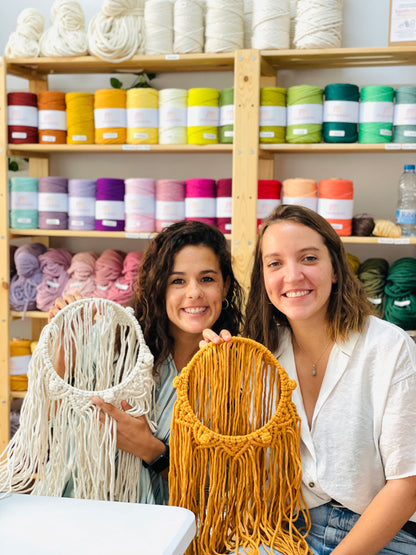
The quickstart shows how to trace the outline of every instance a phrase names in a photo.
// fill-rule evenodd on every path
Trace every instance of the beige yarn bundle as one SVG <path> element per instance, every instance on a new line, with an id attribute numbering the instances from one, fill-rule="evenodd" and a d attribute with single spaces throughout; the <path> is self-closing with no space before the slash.
<path id="1" fill-rule="evenodd" d="M 39 10 L 32 8 L 27 8 L 21 11 L 17 19 L 17 23 L 16 30 L 10 35 L 5 48 L 5 56 L 12 58 L 23 57 L 38 57 L 40 51 L 39 40 L 42 34 L 44 27 L 44 16 Z"/>
<path id="2" fill-rule="evenodd" d="M 267 546 L 267 553 L 274 553 L 273 548 L 288 555 L 308 554 L 308 547 L 304 537 L 295 525 L 297 515 L 302 514 L 309 525 L 309 516 L 301 493 L 300 420 L 291 399 L 292 391 L 296 386 L 272 354 L 262 345 L 250 339 L 233 338 L 231 343 L 209 344 L 199 351 L 174 381 L 177 393 L 171 427 L 169 484 L 170 504 L 188 508 L 195 513 L 198 527 L 197 534 L 186 554 L 205 555 L 217 555 L 229 552 L 257 554 L 259 545 Z"/>
<path id="3" fill-rule="evenodd" d="M 56 57 L 65 56 L 82 56 L 88 54 L 87 34 L 85 28 L 85 17 L 81 6 L 76 0 L 55 0 L 51 9 L 51 25 L 43 34 L 40 39 L 40 56 L 47 56 Z"/>
<path id="4" fill-rule="evenodd" d="M 98 396 L 120 408 L 123 399 L 133 407 L 127 411 L 134 416 L 147 415 L 152 429 L 153 383 L 152 371 L 153 357 L 145 342 L 140 326 L 133 315 L 133 311 L 106 299 L 83 299 L 67 305 L 43 329 L 29 366 L 28 379 L 28 390 L 21 409 L 20 427 L 0 457 L 0 493 L 13 492 L 33 493 L 50 496 L 61 496 L 69 480 L 73 482 L 73 495 L 78 498 L 138 502 L 140 497 L 139 485 L 142 460 L 116 447 L 117 422 L 92 404 L 91 397 Z M 63 378 L 53 368 L 58 355 L 64 362 Z M 100 412 L 104 421 L 100 422 Z"/>

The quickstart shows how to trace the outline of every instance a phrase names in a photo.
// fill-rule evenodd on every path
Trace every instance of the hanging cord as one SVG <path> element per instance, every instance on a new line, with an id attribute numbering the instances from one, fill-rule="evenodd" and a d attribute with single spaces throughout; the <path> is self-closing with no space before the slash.
<path id="1" fill-rule="evenodd" d="M 20 12 L 17 21 L 16 31 L 12 32 L 5 47 L 5 56 L 10 58 L 23 57 L 38 57 L 40 52 L 39 41 L 44 28 L 44 16 L 40 11 L 33 8 L 26 8 Z"/>
<path id="2" fill-rule="evenodd" d="M 85 17 L 81 5 L 74 0 L 55 0 L 51 9 L 51 27 L 44 32 L 40 39 L 40 55 L 45 56 L 55 57 L 64 56 L 82 56 L 88 54 L 87 40 L 87 36 L 85 28 Z"/>
<path id="3" fill-rule="evenodd" d="M 117 63 L 130 59 L 134 55 L 144 53 L 144 0 L 105 0 L 102 11 L 95 15 L 91 20 L 88 27 L 88 45 L 90 53 L 106 61 Z"/>

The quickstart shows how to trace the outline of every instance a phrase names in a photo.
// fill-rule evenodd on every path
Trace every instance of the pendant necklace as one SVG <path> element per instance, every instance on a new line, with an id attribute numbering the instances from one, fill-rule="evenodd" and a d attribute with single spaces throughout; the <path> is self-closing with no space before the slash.
<path id="1" fill-rule="evenodd" d="M 319 357 L 312 366 L 311 373 L 314 378 L 317 374 L 317 365 L 318 363 L 321 359 L 329 346 L 331 342 L 331 340 L 329 340 L 323 351 Z"/>

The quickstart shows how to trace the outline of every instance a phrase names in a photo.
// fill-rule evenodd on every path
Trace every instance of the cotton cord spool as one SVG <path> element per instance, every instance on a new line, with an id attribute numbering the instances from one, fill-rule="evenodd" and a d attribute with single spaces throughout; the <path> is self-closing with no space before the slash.
<path id="1" fill-rule="evenodd" d="M 31 357 L 31 339 L 22 339 L 14 338 L 9 341 L 9 363 L 10 385 L 11 390 L 18 391 L 25 391 L 27 388 L 28 379 L 27 378 L 27 373 Z"/>
<path id="2" fill-rule="evenodd" d="M 339 236 L 350 236 L 352 232 L 353 198 L 353 182 L 345 179 L 331 178 L 318 181 L 318 205 L 317 212 L 329 222 Z"/>
<path id="3" fill-rule="evenodd" d="M 65 286 L 69 279 L 69 275 L 67 272 L 70 266 L 72 258 L 72 254 L 67 248 L 50 248 L 44 253 L 39 256 L 40 268 L 42 272 L 42 280 L 37 288 L 36 301 L 37 308 L 42 311 L 47 312 L 54 303 L 57 298 L 62 296 Z"/>
<path id="4" fill-rule="evenodd" d="M 154 179 L 144 178 L 129 178 L 125 180 L 125 232 L 155 232 L 155 222 L 156 202 L 155 193 L 156 185 Z"/>
<path id="5" fill-rule="evenodd" d="M 217 181 L 216 198 L 216 226 L 225 234 L 231 233 L 232 227 L 232 178 L 222 178 Z"/>
<path id="6" fill-rule="evenodd" d="M 19 13 L 17 20 L 16 30 L 10 34 L 5 49 L 5 56 L 10 58 L 27 57 L 38 57 L 40 52 L 39 40 L 43 32 L 44 26 L 44 16 L 39 10 L 32 8 L 26 8 Z"/>
<path id="7" fill-rule="evenodd" d="M 173 51 L 178 54 L 197 53 L 202 53 L 204 50 L 204 4 L 202 0 L 178 0 L 174 2 L 173 11 L 173 20 L 174 36 Z"/>
<path id="8" fill-rule="evenodd" d="M 116 178 L 97 178 L 96 205 L 96 212 L 95 216 L 96 224 L 96 230 L 101 231 L 123 231 L 125 224 L 125 206 L 124 202 L 125 190 L 124 180 Z"/>
<path id="9" fill-rule="evenodd" d="M 8 106 L 7 110 L 8 122 L 8 142 L 12 144 L 34 143 L 38 143 L 38 100 L 36 94 L 28 92 L 12 92 L 7 94 L 7 100 Z"/>
<path id="10" fill-rule="evenodd" d="M 138 271 L 142 257 L 142 252 L 131 252 L 126 254 L 123 263 L 123 268 L 120 276 L 109 289 L 107 296 L 108 299 L 118 303 L 123 306 L 127 306 L 132 304 L 134 300 L 134 296 L 136 289 Z"/>
<path id="11" fill-rule="evenodd" d="M 43 329 L 37 346 L 31 358 L 28 375 L 28 390 L 22 405 L 19 429 L 2 454 L 0 466 L 0 489 L 2 493 L 21 492 L 58 497 L 63 495 L 68 482 L 73 484 L 74 498 L 127 502 L 140 502 L 140 486 L 141 458 L 116 448 L 117 420 L 103 414 L 91 401 L 94 394 L 121 409 L 121 400 L 126 400 L 131 407 L 127 412 L 134 417 L 145 416 L 154 431 L 152 404 L 154 381 L 152 377 L 153 358 L 144 340 L 142 331 L 131 310 L 104 299 L 83 299 L 67 305 Z M 64 374 L 62 379 L 53 366 L 54 355 L 62 349 L 65 356 Z"/>
<path id="12" fill-rule="evenodd" d="M 227 88 L 220 91 L 219 101 L 220 111 L 220 121 L 219 125 L 220 143 L 225 144 L 232 144 L 234 135 L 234 88 Z"/>
<path id="13" fill-rule="evenodd" d="M 277 87 L 262 87 L 260 90 L 260 126 L 259 131 L 260 143 L 284 143 L 286 132 L 286 89 Z"/>
<path id="14" fill-rule="evenodd" d="M 94 144 L 94 95 L 91 93 L 72 92 L 65 95 L 67 122 L 67 144 Z"/>
<path id="15" fill-rule="evenodd" d="M 298 0 L 297 4 L 296 21 L 294 41 L 295 47 L 299 49 L 330 48 L 337 48 L 341 47 L 342 37 L 343 11 L 343 0 Z"/>
<path id="16" fill-rule="evenodd" d="M 282 183 L 277 180 L 258 180 L 258 189 L 257 208 L 256 212 L 257 214 L 257 226 L 261 226 L 262 220 L 269 216 L 275 207 L 281 204 L 281 193 Z"/>
<path id="17" fill-rule="evenodd" d="M 9 298 L 11 310 L 22 311 L 24 316 L 27 310 L 36 310 L 36 300 L 37 288 L 42 280 L 42 272 L 40 266 L 39 256 L 47 251 L 46 246 L 40 243 L 30 243 L 19 246 L 16 250 L 14 256 L 14 261 L 16 269 L 16 273 L 11 280 L 10 285 Z"/>
<path id="18" fill-rule="evenodd" d="M 317 212 L 318 198 L 318 188 L 316 180 L 304 178 L 291 178 L 283 180 L 282 189 L 282 204 L 300 205 L 311 209 Z"/>
<path id="19" fill-rule="evenodd" d="M 95 230 L 96 196 L 96 181 L 87 179 L 70 179 L 68 182 L 68 229 L 73 230 Z"/>
<path id="20" fill-rule="evenodd" d="M 38 97 L 38 118 L 39 140 L 39 144 L 66 144 L 67 129 L 66 120 L 66 112 L 65 93 L 60 91 L 41 91 Z"/>
<path id="21" fill-rule="evenodd" d="M 101 89 L 94 92 L 94 112 L 95 144 L 125 144 L 127 136 L 126 128 L 127 124 L 126 105 L 127 92 L 123 89 Z"/>
<path id="22" fill-rule="evenodd" d="M 171 54 L 173 50 L 173 3 L 169 0 L 146 0 L 144 7 L 144 23 L 145 45 L 145 54 L 152 55 Z"/>
<path id="23" fill-rule="evenodd" d="M 253 2 L 252 27 L 252 48 L 265 50 L 270 49 L 285 49 L 289 48 L 290 42 L 290 4 L 289 0 L 281 0 L 277 2 L 274 0 L 257 0 Z"/>
<path id="24" fill-rule="evenodd" d="M 210 225 L 215 225 L 216 219 L 216 185 L 215 180 L 204 178 L 186 179 L 185 196 L 185 218 L 188 220 L 197 220 Z"/>
<path id="25" fill-rule="evenodd" d="M 95 266 L 98 255 L 97 253 L 90 251 L 75 253 L 71 259 L 71 263 L 67 271 L 69 278 L 64 288 L 63 293 L 65 295 L 70 294 L 72 295 L 76 292 L 80 293 L 83 298 L 88 298 L 92 297 L 95 289 Z"/>
<path id="26" fill-rule="evenodd" d="M 252 29 L 253 7 L 253 0 L 244 0 L 244 10 L 243 14 L 244 24 L 244 49 L 248 49 L 252 48 Z"/>
<path id="27" fill-rule="evenodd" d="M 18 229 L 38 229 L 38 179 L 29 177 L 19 177 L 10 178 L 10 227 Z"/>
<path id="28" fill-rule="evenodd" d="M 395 102 L 393 110 L 393 143 L 416 143 L 416 86 L 407 86 L 405 87 L 400 87 L 395 90 Z"/>
<path id="29" fill-rule="evenodd" d="M 243 0 L 206 0 L 205 33 L 205 52 L 231 52 L 244 48 L 244 15 L 243 17 L 244 5 Z"/>
<path id="30" fill-rule="evenodd" d="M 127 108 L 126 112 L 127 118 L 127 144 L 158 144 L 158 90 L 151 88 L 132 88 L 127 91 L 127 98 L 126 102 Z"/>
<path id="31" fill-rule="evenodd" d="M 88 54 L 88 47 L 87 34 L 85 28 L 85 18 L 83 10 L 80 4 L 74 0 L 56 0 L 52 5 L 50 16 L 51 20 L 51 27 L 44 32 L 39 41 L 40 49 L 40 55 L 52 57 L 67 56 L 83 56 Z"/>
<path id="32" fill-rule="evenodd" d="M 156 181 L 156 231 L 160 232 L 166 227 L 178 221 L 185 219 L 185 182 L 180 180 L 163 179 Z"/>
<path id="33" fill-rule="evenodd" d="M 163 89 L 159 91 L 159 144 L 187 144 L 187 113 L 188 91 L 185 89 L 168 88 L 170 89 Z"/>
<path id="34" fill-rule="evenodd" d="M 322 136 L 323 110 L 323 89 L 314 86 L 306 85 L 289 87 L 287 91 L 287 118 L 286 141 L 290 143 L 317 143 L 321 142 Z"/>
<path id="35" fill-rule="evenodd" d="M 299 0 L 290 0 L 289 4 L 290 10 L 290 21 L 289 42 L 289 46 L 290 50 L 295 48 L 294 41 L 296 25 L 297 5 L 297 1 Z"/>
<path id="36" fill-rule="evenodd" d="M 361 88 L 361 98 L 359 114 L 359 143 L 387 143 L 392 141 L 393 115 L 393 110 L 394 88 L 387 86 L 370 85 Z"/>
<path id="37" fill-rule="evenodd" d="M 219 141 L 219 90 L 211 88 L 193 88 L 188 90 L 187 127 L 187 134 L 188 144 L 217 144 Z"/>
<path id="38" fill-rule="evenodd" d="M 107 249 L 97 258 L 95 266 L 95 288 L 93 297 L 106 298 L 109 290 L 116 280 L 120 278 L 123 268 L 123 262 L 126 255 L 123 251 L 111 249 Z"/>
<path id="39" fill-rule="evenodd" d="M 368 258 L 360 266 L 358 272 L 358 278 L 362 283 L 367 296 L 368 301 L 372 304 L 378 315 L 382 318 L 384 317 L 385 305 L 385 295 L 384 291 L 386 283 L 389 268 L 389 264 L 387 260 L 382 258 Z"/>
<path id="40" fill-rule="evenodd" d="M 38 183 L 38 211 L 39 229 L 68 229 L 68 179 L 56 176 L 40 177 Z"/>
<path id="41" fill-rule="evenodd" d="M 95 15 L 90 21 L 88 28 L 88 46 L 90 54 L 94 55 L 102 59 L 110 62 L 117 63 L 130 59 L 132 56 L 144 53 L 144 8 L 145 0 L 104 0 L 102 11 Z"/>
<path id="42" fill-rule="evenodd" d="M 324 90 L 323 131 L 323 141 L 329 143 L 352 143 L 358 140 L 359 99 L 359 89 L 357 85 L 341 83 L 327 85 Z"/>

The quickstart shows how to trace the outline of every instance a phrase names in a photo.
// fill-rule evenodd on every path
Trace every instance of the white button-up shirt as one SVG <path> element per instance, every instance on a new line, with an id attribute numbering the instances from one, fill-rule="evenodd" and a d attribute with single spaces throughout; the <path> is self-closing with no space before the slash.
<path id="1" fill-rule="evenodd" d="M 309 509 L 321 505 L 333 499 L 353 511 L 361 514 L 388 480 L 416 475 L 416 345 L 406 332 L 394 325 L 371 316 L 362 334 L 354 333 L 345 343 L 337 342 L 331 352 L 310 428 L 305 411 L 299 386 L 294 390 L 292 398 L 301 419 L 301 451 L 303 475 L 303 492 Z M 276 357 L 291 378 L 298 382 L 290 332 L 282 327 L 282 332 L 280 344 Z M 416 521 L 416 512 L 411 519 Z"/>

